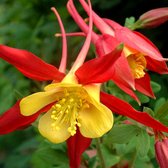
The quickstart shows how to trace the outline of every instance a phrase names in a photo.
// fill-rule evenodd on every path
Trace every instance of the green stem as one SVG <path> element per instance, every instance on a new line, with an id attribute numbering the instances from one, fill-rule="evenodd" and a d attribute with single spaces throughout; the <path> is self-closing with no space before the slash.
<path id="1" fill-rule="evenodd" d="M 131 161 L 129 165 L 129 168 L 134 168 L 134 166 L 137 156 L 137 150 L 135 150 L 135 152 L 133 154 Z"/>
<path id="2" fill-rule="evenodd" d="M 106 168 L 106 166 L 105 161 L 101 150 L 100 143 L 101 145 L 100 138 L 97 138 L 95 139 L 96 141 L 97 153 L 100 161 L 101 167 L 102 168 Z"/>

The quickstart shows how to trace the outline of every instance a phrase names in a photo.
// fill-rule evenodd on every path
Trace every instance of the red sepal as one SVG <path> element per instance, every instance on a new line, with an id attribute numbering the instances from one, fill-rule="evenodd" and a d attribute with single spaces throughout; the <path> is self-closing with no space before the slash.
<path id="1" fill-rule="evenodd" d="M 129 117 L 130 118 L 138 122 L 154 129 L 159 131 L 168 132 L 168 127 L 167 127 L 158 121 L 151 117 L 148 113 L 144 112 L 141 112 L 136 110 L 128 103 L 118 98 L 108 94 L 101 92 L 101 102 L 114 112 L 114 113 Z"/>
<path id="2" fill-rule="evenodd" d="M 147 56 L 151 57 L 151 58 L 159 61 L 163 61 L 165 59 L 162 56 L 159 51 L 153 43 L 143 35 L 139 33 L 132 31 L 125 27 L 123 27 L 111 20 L 107 19 L 105 19 L 106 23 L 110 26 L 115 30 L 115 36 L 117 40 L 134 49 L 135 49 L 140 52 Z"/>
<path id="3" fill-rule="evenodd" d="M 150 77 L 146 72 L 145 76 L 139 79 L 135 79 L 135 88 L 140 92 L 152 98 L 155 98 L 155 96 L 152 90 L 150 83 Z"/>
<path id="4" fill-rule="evenodd" d="M 116 38 L 112 36 L 107 34 L 102 34 L 104 35 L 100 35 L 98 39 L 99 40 L 96 40 L 95 44 L 96 50 L 96 54 L 97 52 L 98 57 L 104 56 L 104 55 L 109 53 L 113 51 L 120 43 Z"/>
<path id="5" fill-rule="evenodd" d="M 160 74 L 168 74 L 168 68 L 165 62 L 166 61 L 158 61 L 153 59 L 149 57 L 145 57 L 147 61 L 147 69 L 151 70 L 152 71 L 156 72 Z"/>
<path id="6" fill-rule="evenodd" d="M 138 104 L 142 104 L 141 103 L 139 99 L 132 89 L 131 89 L 121 82 L 120 83 L 118 82 L 119 83 L 114 82 L 116 85 L 126 93 L 132 97 L 132 98 L 138 102 Z"/>
<path id="7" fill-rule="evenodd" d="M 59 72 L 57 68 L 45 62 L 30 52 L 27 51 L 9 47 L 4 45 L 0 45 L 0 57 L 14 66 L 27 77 L 32 79 L 44 81 L 42 80 L 55 80 L 59 81 L 63 79 L 64 75 L 63 73 Z"/>
<path id="8" fill-rule="evenodd" d="M 19 100 L 14 106 L 7 111 L 3 113 L 0 117 L 0 134 L 3 135 L 1 134 L 6 134 L 12 132 L 16 130 L 21 129 L 26 127 L 36 120 L 40 113 L 45 112 L 50 109 L 52 105 L 51 104 L 42 109 L 38 112 L 33 115 L 29 116 L 25 116 L 21 115 L 20 110 L 19 104 L 20 102 Z"/>
<path id="9" fill-rule="evenodd" d="M 79 83 L 83 84 L 98 83 L 102 83 L 107 81 L 110 80 L 114 72 L 113 66 L 116 60 L 121 56 L 122 50 L 123 48 L 119 46 L 113 51 L 107 54 L 102 57 L 96 58 L 86 62 L 75 72 L 75 75 L 78 77 Z"/>
<path id="10" fill-rule="evenodd" d="M 130 67 L 128 63 L 127 59 L 124 54 L 123 52 L 122 55 L 118 58 L 113 67 L 114 71 L 114 72 L 111 76 L 111 80 L 112 80 L 119 86 L 123 86 L 121 85 L 125 86 L 120 88 L 125 91 L 124 88 L 124 87 L 133 88 L 133 89 L 135 88 L 134 79 L 130 69 Z M 104 56 L 105 56 L 105 54 L 109 53 L 115 49 L 119 43 L 114 37 L 106 34 L 100 36 L 95 45 L 96 45 L 96 51 L 99 57 Z M 119 84 L 122 83 L 122 85 Z"/>
<path id="11" fill-rule="evenodd" d="M 73 136 L 72 136 L 67 140 L 68 152 L 69 160 L 70 168 L 79 168 L 81 160 L 81 156 L 84 151 L 90 146 L 91 142 L 92 139 L 84 137 L 80 134 L 79 130 L 77 130 L 77 133 Z"/>

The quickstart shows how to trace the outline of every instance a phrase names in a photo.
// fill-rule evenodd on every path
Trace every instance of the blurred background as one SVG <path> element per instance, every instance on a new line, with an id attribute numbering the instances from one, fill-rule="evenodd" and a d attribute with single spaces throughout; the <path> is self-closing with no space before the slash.
<path id="1" fill-rule="evenodd" d="M 56 38 L 53 34 L 60 32 L 58 22 L 50 8 L 54 6 L 57 8 L 65 26 L 66 32 L 72 32 L 79 31 L 79 29 L 66 10 L 66 6 L 67 0 L 30 0 L 32 1 L 22 0 L 13 1 L 9 0 L 0 0 L 0 43 L 9 46 L 29 50 L 47 62 L 52 64 L 58 67 L 61 56 L 61 38 Z M 64 143 L 57 145 L 52 144 L 42 138 L 39 134 L 36 128 L 37 123 L 33 123 L 34 127 L 30 127 L 24 130 L 14 132 L 0 137 L 0 168 L 64 168 L 68 167 L 68 158 L 66 152 L 66 144 Z M 0 59 L 0 114 L 1 114 L 11 107 L 17 100 L 34 92 L 41 90 L 47 83 L 43 82 L 42 83 L 28 79 L 25 77 L 13 67 L 4 61 Z M 140 15 L 149 10 L 156 8 L 168 6 L 168 0 L 105 0 L 92 0 L 93 10 L 97 12 L 100 16 L 112 19 L 124 25 L 126 17 L 134 16 L 137 20 Z M 166 23 L 154 29 L 138 30 L 154 42 L 161 52 L 164 57 L 168 57 L 168 23 Z M 168 92 L 168 75 L 159 75 L 151 73 L 151 78 L 153 79 L 157 97 L 165 101 L 167 100 Z M 69 68 L 82 46 L 84 39 L 81 37 L 68 37 L 68 66 Z M 111 93 L 130 102 L 130 98 L 126 96 L 116 87 Z M 156 101 L 143 97 L 144 105 L 153 108 Z M 85 17 L 87 16 L 77 1 L 75 1 L 79 12 Z M 151 167 L 157 167 L 157 165 L 153 155 L 149 158 L 152 159 Z M 93 57 L 94 50 L 92 47 L 89 53 L 89 58 Z M 131 101 L 135 108 L 139 108 L 136 103 Z M 87 155 L 83 157 L 87 159 Z M 138 164 L 135 168 L 138 168 Z"/>

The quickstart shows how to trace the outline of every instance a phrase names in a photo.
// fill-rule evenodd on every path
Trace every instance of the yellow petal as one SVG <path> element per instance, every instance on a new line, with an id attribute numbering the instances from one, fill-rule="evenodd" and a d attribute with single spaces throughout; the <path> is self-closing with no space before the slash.
<path id="1" fill-rule="evenodd" d="M 90 85 L 85 85 L 83 88 L 86 90 L 90 97 L 91 95 L 92 99 L 93 97 L 95 101 L 96 100 L 98 103 L 100 100 L 100 84 L 88 84 Z"/>
<path id="2" fill-rule="evenodd" d="M 80 119 L 81 127 L 79 128 L 82 135 L 89 138 L 95 138 L 100 137 L 111 129 L 113 124 L 113 116 L 111 110 L 110 111 L 107 107 L 100 103 L 96 102 L 92 102 L 92 104 L 89 104 L 89 106 L 85 108 L 82 109 L 79 114 L 80 115 Z"/>
<path id="3" fill-rule="evenodd" d="M 65 88 L 69 89 L 67 88 L 73 88 L 80 87 L 83 85 L 77 84 L 73 84 L 69 83 L 71 84 L 67 83 L 53 83 L 48 85 L 43 89 L 46 91 L 48 91 L 56 89 L 59 91 L 61 91 L 65 89 Z"/>
<path id="4" fill-rule="evenodd" d="M 73 74 L 75 73 L 70 71 L 64 78 L 62 81 L 62 83 L 69 83 L 74 84 L 78 84 L 78 81 L 75 75 Z"/>
<path id="5" fill-rule="evenodd" d="M 21 100 L 20 105 L 21 114 L 25 116 L 29 116 L 37 112 L 44 107 L 49 104 L 57 100 L 59 94 L 62 94 L 57 91 L 59 90 L 51 90 L 53 91 L 43 92 L 38 92 L 34 94 L 30 95 L 26 97 Z"/>
<path id="6" fill-rule="evenodd" d="M 57 125 L 58 124 L 58 127 L 60 128 L 55 129 L 51 126 L 53 122 L 53 120 L 51 118 L 52 110 L 49 111 L 40 118 L 38 127 L 39 131 L 41 134 L 43 136 L 49 140 L 50 141 L 54 143 L 60 143 L 65 141 L 71 136 L 69 132 L 68 131 L 68 124 L 66 122 L 60 123 L 62 124 L 58 123 L 56 123 L 56 127 Z"/>
<path id="7" fill-rule="evenodd" d="M 126 57 L 127 57 L 132 54 L 138 53 L 138 51 L 127 46 L 124 46 L 124 47 L 123 51 Z"/>

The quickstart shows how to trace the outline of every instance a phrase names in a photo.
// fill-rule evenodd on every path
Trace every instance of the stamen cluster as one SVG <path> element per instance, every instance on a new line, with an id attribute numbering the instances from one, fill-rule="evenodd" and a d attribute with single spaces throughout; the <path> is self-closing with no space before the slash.
<path id="1" fill-rule="evenodd" d="M 87 103 L 85 98 L 86 96 L 86 94 L 83 89 L 77 89 L 69 90 L 65 89 L 63 95 L 61 96 L 56 104 L 52 106 L 51 111 L 52 109 L 51 118 L 53 121 L 51 125 L 52 128 L 57 131 L 60 130 L 60 126 L 58 126 L 64 124 L 68 125 L 68 131 L 72 136 L 76 134 L 77 126 L 80 127 L 81 127 L 81 122 L 80 124 L 81 119 L 80 116 L 79 111 L 84 108 L 89 108 L 89 104 Z"/>

